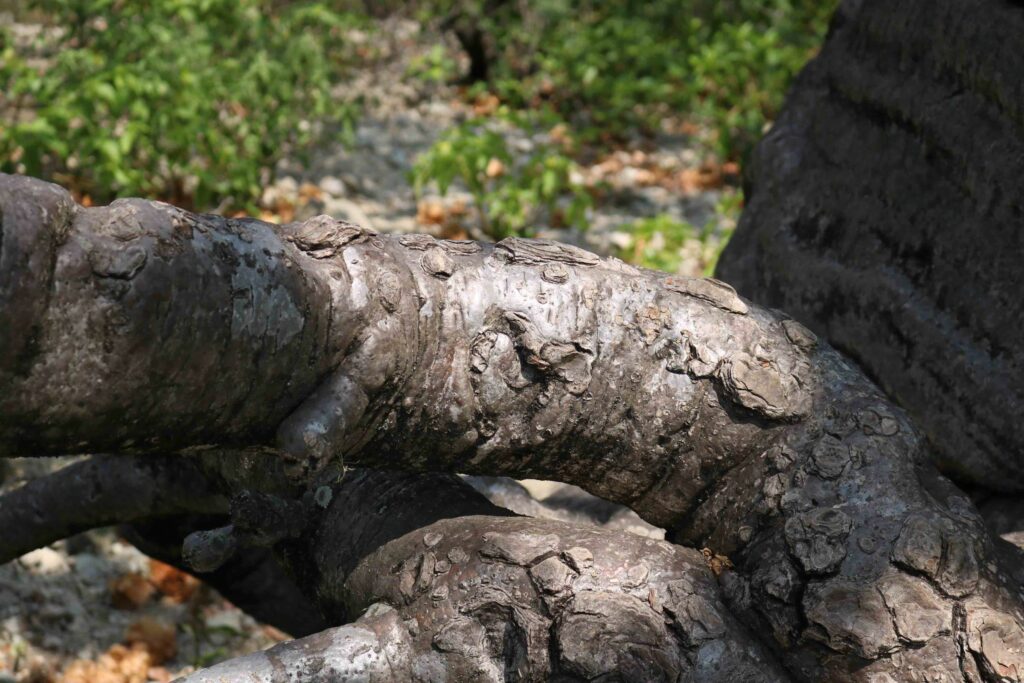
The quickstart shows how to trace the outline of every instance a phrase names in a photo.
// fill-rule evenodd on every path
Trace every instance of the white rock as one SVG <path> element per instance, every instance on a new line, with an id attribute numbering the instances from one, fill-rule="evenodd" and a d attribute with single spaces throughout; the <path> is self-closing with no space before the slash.
<path id="1" fill-rule="evenodd" d="M 324 211 L 332 217 L 350 222 L 365 228 L 372 228 L 372 222 L 363 209 L 355 202 L 341 198 L 333 198 L 325 202 Z"/>
<path id="2" fill-rule="evenodd" d="M 69 572 L 69 565 L 65 556 L 61 553 L 49 548 L 41 548 L 24 555 L 20 558 L 20 563 L 29 570 L 34 573 L 48 575 L 64 573 Z"/>
<path id="3" fill-rule="evenodd" d="M 285 176 L 277 179 L 275 186 L 279 194 L 283 196 L 291 196 L 297 194 L 299 185 L 297 180 L 293 177 L 289 176 Z"/>
<path id="4" fill-rule="evenodd" d="M 343 197 L 348 193 L 344 182 L 335 176 L 329 175 L 320 179 L 319 184 L 320 189 L 325 193 L 333 197 Z"/>
<path id="5" fill-rule="evenodd" d="M 205 619 L 205 624 L 208 629 L 222 629 L 231 631 L 239 634 L 244 633 L 243 620 L 243 615 L 241 611 L 229 609 L 215 613 Z"/>

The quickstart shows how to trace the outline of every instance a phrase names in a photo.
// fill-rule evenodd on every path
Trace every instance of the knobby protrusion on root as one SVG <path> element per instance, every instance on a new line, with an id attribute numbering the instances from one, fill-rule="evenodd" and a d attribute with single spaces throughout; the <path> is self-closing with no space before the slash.
<path id="1" fill-rule="evenodd" d="M 492 245 L 378 235 L 323 218 L 288 226 L 197 216 L 157 203 L 127 200 L 106 208 L 76 209 L 50 184 L 2 176 L 0 182 L 4 237 L 0 266 L 5 322 L 0 338 L 18 360 L 0 360 L 0 452 L 9 455 L 108 450 L 140 454 L 229 443 L 236 451 L 203 464 L 230 488 L 270 493 L 321 486 L 323 472 L 349 465 L 536 477 L 573 482 L 668 528 L 674 540 L 727 555 L 736 568 L 721 577 L 731 612 L 766 638 L 793 674 L 808 680 L 904 679 L 912 675 L 986 676 L 1024 666 L 1017 643 L 1024 618 L 1018 585 L 967 498 L 935 473 L 920 433 L 847 360 L 784 316 L 750 305 L 718 282 L 676 281 L 559 243 L 514 238 Z M 434 550 L 401 559 L 398 574 L 374 574 L 392 585 L 352 592 L 443 604 L 460 588 L 430 580 L 451 574 L 470 541 L 447 548 L 456 531 L 448 529 Z M 578 570 L 565 547 L 527 559 L 507 537 L 492 537 L 484 555 L 554 601 Z M 486 632 L 486 624 L 457 621 L 425 632 L 454 654 Z M 534 657 L 534 621 L 515 622 L 525 656 Z M 147 255 L 105 258 L 98 274 L 90 254 L 120 250 Z M 576 671 L 597 671 L 602 663 L 571 657 Z M 575 619 L 563 622 L 570 633 L 596 628 Z M 924 651 L 943 663 L 936 671 L 921 664 Z M 615 598 L 615 613 L 631 614 L 630 600 Z M 265 538 L 286 544 L 287 524 Z M 896 571 L 928 584 L 908 587 Z M 948 629 L 935 611 L 957 615 Z M 294 478 L 277 477 L 284 458 Z M 898 596 L 911 597 L 911 605 L 892 606 Z"/>

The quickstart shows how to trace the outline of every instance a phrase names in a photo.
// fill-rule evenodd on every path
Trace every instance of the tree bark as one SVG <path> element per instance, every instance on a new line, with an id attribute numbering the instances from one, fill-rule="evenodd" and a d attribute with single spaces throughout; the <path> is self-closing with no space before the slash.
<path id="1" fill-rule="evenodd" d="M 554 680 L 721 681 L 790 681 L 769 650 L 732 617 L 722 600 L 715 578 L 699 552 L 621 532 L 571 526 L 562 522 L 508 516 L 457 478 L 446 475 L 351 470 L 332 489 L 331 501 L 301 537 L 281 549 L 332 623 L 355 623 L 236 662 L 229 662 L 184 679 L 187 683 L 224 680 L 244 672 L 261 681 L 405 680 L 540 681 Z"/>
<path id="2" fill-rule="evenodd" d="M 238 553 L 214 571 L 201 573 L 188 566 L 182 558 L 182 544 L 187 535 L 199 529 L 210 528 L 223 521 L 214 516 L 178 515 L 169 517 L 159 517 L 121 526 L 119 530 L 122 536 L 145 554 L 193 575 L 214 588 L 233 604 L 261 622 L 269 624 L 294 637 L 302 637 L 322 631 L 330 626 L 312 600 L 305 595 L 270 548 L 248 548 Z"/>
<path id="3" fill-rule="evenodd" d="M 1024 288 L 1021 173 L 1024 169 L 1024 53 L 1017 49 L 1024 26 L 1024 6 L 999 0 L 964 2 L 853 0 L 842 3 L 822 52 L 800 75 L 777 122 L 757 149 L 747 171 L 747 205 L 735 235 L 719 262 L 718 275 L 763 305 L 785 309 L 856 360 L 908 412 L 927 435 L 943 469 L 956 479 L 1014 493 L 1024 488 Z"/>
<path id="4" fill-rule="evenodd" d="M 212 514 L 227 511 L 227 501 L 192 462 L 179 457 L 160 458 L 102 457 L 71 464 L 49 476 L 33 480 L 0 497 L 0 529 L 4 530 L 0 545 L 0 565 L 30 551 L 90 529 L 135 521 L 157 516 L 192 512 Z"/>
<path id="5" fill-rule="evenodd" d="M 128 199 L 100 209 L 76 209 L 56 188 L 27 178 L 0 178 L 4 241 L 0 258 L 0 303 L 16 325 L 3 341 L 20 359 L 0 369 L 0 451 L 6 454 L 106 450 L 140 454 L 177 449 L 199 450 L 201 467 L 231 488 L 319 498 L 348 464 L 565 480 L 633 509 L 679 542 L 730 556 L 736 570 L 723 575 L 724 598 L 738 618 L 763 637 L 798 680 L 1003 680 L 1024 671 L 1024 617 L 1018 585 L 969 500 L 933 470 L 925 444 L 909 420 L 848 362 L 793 319 L 748 304 L 717 280 L 666 277 L 558 243 L 511 238 L 495 245 L 380 235 L 323 217 L 288 226 L 196 216 L 160 204 Z M 208 451 L 212 443 L 237 449 L 234 454 Z"/>

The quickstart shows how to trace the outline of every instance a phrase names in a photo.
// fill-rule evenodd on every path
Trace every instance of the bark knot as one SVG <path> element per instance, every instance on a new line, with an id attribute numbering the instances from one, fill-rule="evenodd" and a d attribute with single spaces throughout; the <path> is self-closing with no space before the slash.
<path id="1" fill-rule="evenodd" d="M 946 594 L 956 597 L 963 597 L 973 592 L 979 580 L 979 567 L 972 539 L 957 529 L 951 521 L 946 519 L 911 516 L 906 520 L 892 551 L 892 560 L 902 566 L 921 572 L 933 580 Z"/>
<path id="2" fill-rule="evenodd" d="M 504 318 L 513 334 L 516 345 L 522 352 L 525 362 L 541 373 L 553 376 L 565 384 L 568 392 L 574 395 L 582 395 L 590 385 L 593 354 L 579 343 L 546 339 L 528 316 L 519 312 L 506 312 Z M 477 351 L 481 352 L 486 349 L 488 343 L 485 337 Z"/>
<path id="3" fill-rule="evenodd" d="M 365 240 L 377 234 L 376 232 L 348 222 L 339 220 L 326 215 L 318 215 L 295 226 L 289 238 L 300 249 L 314 258 L 321 259 L 333 257 L 338 251 L 350 244 Z"/>
<path id="4" fill-rule="evenodd" d="M 423 255 L 420 260 L 420 265 L 425 272 L 440 279 L 447 279 L 453 275 L 456 269 L 456 265 L 449 255 L 440 247 L 435 246 L 425 250 Z"/>
<path id="5" fill-rule="evenodd" d="M 601 262 L 601 258 L 592 253 L 576 247 L 549 240 L 509 237 L 495 244 L 495 253 L 499 254 L 511 263 L 534 265 L 555 262 L 578 266 L 596 266 Z"/>
<path id="6" fill-rule="evenodd" d="M 672 276 L 665 279 L 664 284 L 667 289 L 706 301 L 714 306 L 732 313 L 743 315 L 747 314 L 749 309 L 731 286 L 713 278 L 697 278 L 677 276 Z"/>
<path id="7" fill-rule="evenodd" d="M 103 278 L 111 278 L 123 280 L 131 280 L 140 272 L 147 262 L 148 254 L 145 248 L 139 245 L 132 245 L 127 247 L 113 246 L 108 248 L 96 246 L 89 253 L 89 261 L 93 274 Z"/>
<path id="8" fill-rule="evenodd" d="M 821 582 L 813 582 L 807 588 L 803 603 L 808 622 L 807 637 L 821 642 L 837 652 L 850 653 L 866 659 L 876 659 L 899 649 L 900 645 L 894 626 L 892 617 L 880 593 L 870 581 L 855 581 L 835 578 Z"/>
<path id="9" fill-rule="evenodd" d="M 837 569 L 847 555 L 846 540 L 852 528 L 852 519 L 842 511 L 836 508 L 815 508 L 806 512 L 797 514 L 786 520 L 785 527 L 785 536 L 791 552 L 808 574 L 827 574 Z"/>
<path id="10" fill-rule="evenodd" d="M 805 352 L 813 350 L 817 346 L 818 340 L 816 335 L 809 329 L 800 323 L 792 319 L 782 320 L 782 326 L 789 340 L 797 347 Z"/>
<path id="11" fill-rule="evenodd" d="M 784 420 L 797 419 L 807 414 L 811 407 L 811 396 L 794 375 L 784 372 L 772 361 L 758 359 L 742 352 L 723 361 L 718 370 L 718 376 L 727 395 L 740 405 L 769 419 Z"/>

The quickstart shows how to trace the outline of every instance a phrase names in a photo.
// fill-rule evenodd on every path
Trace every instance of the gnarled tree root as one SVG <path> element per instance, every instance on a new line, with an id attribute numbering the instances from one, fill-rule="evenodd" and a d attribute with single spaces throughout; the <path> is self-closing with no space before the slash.
<path id="1" fill-rule="evenodd" d="M 359 617 L 354 623 L 197 673 L 183 681 L 255 680 L 260 681 L 424 680 L 502 681 L 506 680 L 789 681 L 769 650 L 736 621 L 722 602 L 714 576 L 699 552 L 625 533 L 577 527 L 560 522 L 508 516 L 455 477 L 352 470 L 333 489 L 332 501 L 302 538 L 284 545 L 283 551 L 334 622 Z M 453 509 L 479 513 L 432 521 Z"/>
<path id="2" fill-rule="evenodd" d="M 801 680 L 1014 679 L 1024 668 L 1024 611 L 1018 586 L 968 498 L 935 473 L 919 431 L 859 371 L 801 325 L 777 313 L 752 306 L 715 280 L 666 277 L 558 243 L 510 238 L 495 245 L 437 240 L 424 235 L 386 236 L 324 217 L 288 226 L 197 216 L 158 203 L 124 200 L 105 208 L 79 209 L 54 185 L 0 176 L 3 243 L 0 265 L 0 308 L 12 324 L 0 336 L 8 354 L 0 354 L 0 451 L 9 455 L 106 449 L 130 454 L 220 444 L 237 449 L 237 455 L 206 458 L 203 465 L 237 488 L 322 490 L 342 464 L 413 470 L 440 470 L 563 480 L 630 507 L 682 543 L 727 554 L 736 566 L 725 582 L 727 602 L 742 621 L 761 632 L 789 671 Z M 292 483 L 265 473 L 288 466 Z"/>
<path id="3" fill-rule="evenodd" d="M 198 573 L 183 561 L 181 551 L 184 538 L 197 529 L 209 528 L 223 520 L 210 516 L 185 515 L 150 519 L 120 527 L 121 535 L 145 554 L 192 574 L 214 588 L 233 604 L 263 623 L 269 624 L 295 637 L 310 635 L 326 629 L 329 625 L 313 602 L 304 594 L 269 548 L 250 548 L 240 552 L 214 571 Z"/>

